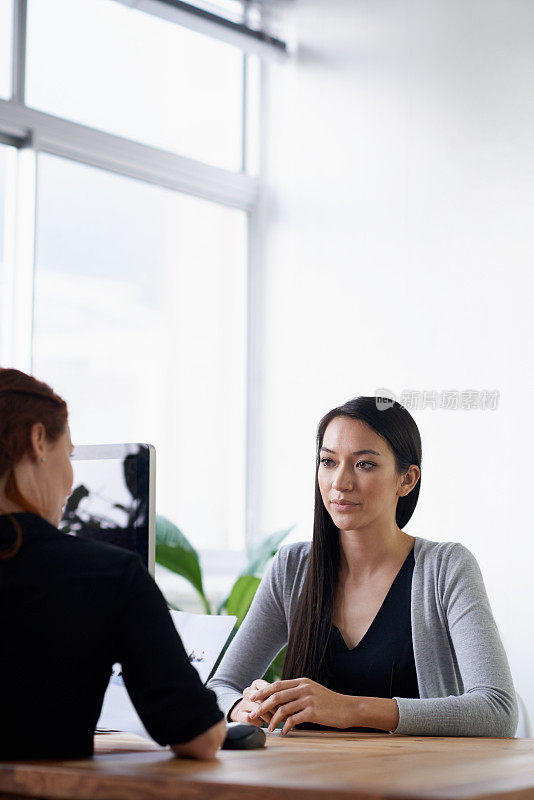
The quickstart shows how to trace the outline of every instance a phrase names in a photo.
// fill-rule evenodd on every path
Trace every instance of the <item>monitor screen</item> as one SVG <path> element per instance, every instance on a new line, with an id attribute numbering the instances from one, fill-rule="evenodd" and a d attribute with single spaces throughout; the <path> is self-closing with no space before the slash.
<path id="1" fill-rule="evenodd" d="M 66 533 L 116 545 L 138 553 L 150 573 L 154 576 L 155 542 L 155 451 L 151 444 L 131 444 L 101 445 L 83 445 L 75 447 L 72 457 L 74 475 L 73 490 L 67 502 L 59 529 Z"/>

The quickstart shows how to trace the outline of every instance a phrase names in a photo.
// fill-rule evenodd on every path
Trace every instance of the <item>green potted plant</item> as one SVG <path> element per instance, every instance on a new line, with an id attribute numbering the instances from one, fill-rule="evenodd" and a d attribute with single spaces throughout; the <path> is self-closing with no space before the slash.
<path id="1" fill-rule="evenodd" d="M 263 571 L 282 543 L 294 526 L 272 534 L 252 548 L 249 553 L 249 563 L 236 579 L 227 597 L 213 610 L 204 590 L 200 561 L 197 553 L 187 538 L 177 526 L 165 517 L 156 515 L 156 562 L 166 568 L 186 579 L 197 593 L 206 614 L 227 614 L 237 616 L 237 622 L 212 672 L 214 673 L 221 659 L 240 626 L 248 611 L 260 582 Z M 270 682 L 280 679 L 286 652 L 285 647 L 268 668 L 263 678 Z"/>

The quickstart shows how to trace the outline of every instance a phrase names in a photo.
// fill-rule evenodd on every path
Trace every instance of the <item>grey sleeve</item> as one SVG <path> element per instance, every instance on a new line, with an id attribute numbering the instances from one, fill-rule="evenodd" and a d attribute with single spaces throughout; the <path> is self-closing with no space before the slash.
<path id="1" fill-rule="evenodd" d="M 272 661 L 287 643 L 288 630 L 283 601 L 283 592 L 284 556 L 281 548 L 266 569 L 247 614 L 221 661 L 215 674 L 205 686 L 215 692 L 219 706 L 228 721 L 228 713 L 237 701 L 241 700 L 243 690 L 255 680 L 262 677 Z"/>
<path id="2" fill-rule="evenodd" d="M 459 696 L 416 699 L 395 697 L 399 710 L 399 723 L 394 733 L 411 735 L 513 737 L 517 728 L 518 714 L 517 701 L 506 655 L 491 609 L 478 563 L 472 553 L 461 544 L 456 544 L 447 554 L 442 587 L 440 578 L 440 595 L 451 641 L 463 685 L 463 693 Z M 433 657 L 430 650 L 427 657 Z"/>

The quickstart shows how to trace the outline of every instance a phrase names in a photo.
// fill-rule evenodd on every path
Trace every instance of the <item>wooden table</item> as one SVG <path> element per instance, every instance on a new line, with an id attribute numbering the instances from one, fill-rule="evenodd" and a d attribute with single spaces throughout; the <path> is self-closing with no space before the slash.
<path id="1" fill-rule="evenodd" d="M 131 735 L 102 735 L 96 737 L 96 756 L 91 759 L 75 761 L 0 762 L 0 800 L 28 797 L 91 800 L 238 800 L 347 800 L 351 798 L 366 800 L 409 798 L 416 800 L 456 800 L 462 798 L 522 800 L 534 800 L 534 739 L 441 738 L 413 737 L 379 734 L 295 731 L 284 737 L 278 732 L 267 734 L 266 748 L 249 751 L 219 751 L 216 761 L 204 762 L 176 758 L 170 751 Z"/>

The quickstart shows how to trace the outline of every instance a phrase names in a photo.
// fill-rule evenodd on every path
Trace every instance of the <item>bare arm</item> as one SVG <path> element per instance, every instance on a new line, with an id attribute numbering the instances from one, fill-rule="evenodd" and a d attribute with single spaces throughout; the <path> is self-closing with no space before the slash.
<path id="1" fill-rule="evenodd" d="M 399 722 L 399 712 L 397 703 L 394 699 L 360 696 L 344 696 L 345 698 L 347 713 L 347 723 L 345 727 L 367 727 L 394 732 Z"/>
<path id="2" fill-rule="evenodd" d="M 273 714 L 268 727 L 271 732 L 282 722 L 282 734 L 288 733 L 295 725 L 303 723 L 316 723 L 342 729 L 352 727 L 367 727 L 394 732 L 399 720 L 399 711 L 395 699 L 340 694 L 308 678 L 299 678 L 276 681 L 251 694 L 250 698 L 260 705 L 254 713 L 252 721 L 260 715 Z"/>

